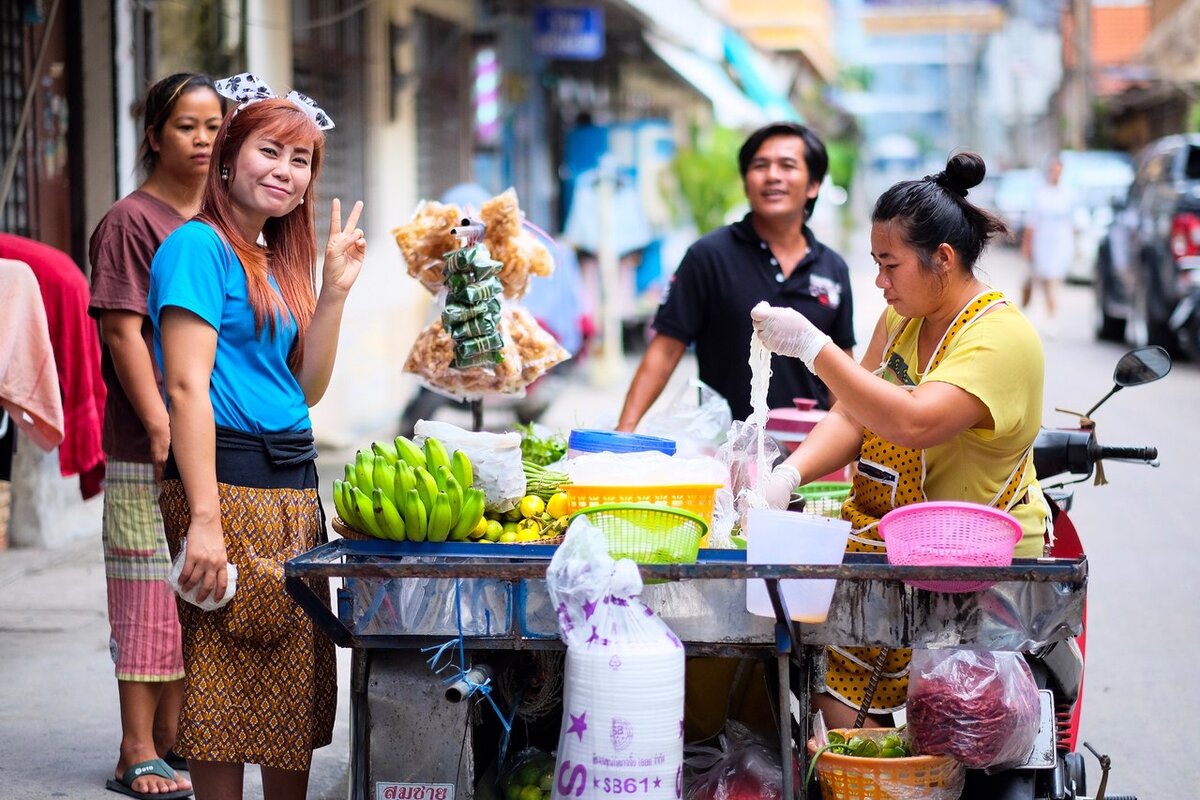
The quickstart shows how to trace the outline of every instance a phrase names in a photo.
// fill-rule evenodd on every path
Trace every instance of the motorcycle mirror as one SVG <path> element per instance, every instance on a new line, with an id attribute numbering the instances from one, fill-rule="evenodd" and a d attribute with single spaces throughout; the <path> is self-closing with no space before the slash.
<path id="1" fill-rule="evenodd" d="M 1113 380 L 1116 385 L 1123 387 L 1140 385 L 1158 380 L 1166 376 L 1172 368 L 1172 361 L 1167 351 L 1160 346 L 1149 346 L 1136 349 L 1125 354 L 1119 361 L 1114 371 Z"/>
<path id="2" fill-rule="evenodd" d="M 1091 417 L 1092 413 L 1115 393 L 1123 388 L 1146 384 L 1163 378 L 1171 371 L 1172 361 L 1167 351 L 1159 346 L 1148 346 L 1135 349 L 1125 354 L 1118 362 L 1113 375 L 1114 386 L 1104 397 L 1085 413 L 1084 417 Z"/>

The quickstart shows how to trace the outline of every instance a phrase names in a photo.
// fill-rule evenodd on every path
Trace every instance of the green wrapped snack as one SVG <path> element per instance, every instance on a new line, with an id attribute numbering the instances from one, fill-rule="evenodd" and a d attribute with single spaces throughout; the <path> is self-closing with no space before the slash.
<path id="1" fill-rule="evenodd" d="M 448 326 L 449 335 L 456 342 L 488 336 L 497 331 L 498 323 L 496 315 L 481 315 L 455 325 Z"/>
<path id="2" fill-rule="evenodd" d="M 477 278 L 486 278 L 497 273 L 502 265 L 499 261 L 492 259 L 486 245 L 481 243 L 451 251 L 444 255 L 447 274 L 468 274 L 473 275 Z M 479 274 L 481 270 L 487 274 Z"/>
<path id="3" fill-rule="evenodd" d="M 504 358 L 502 351 L 494 351 L 490 352 L 483 352 L 470 356 L 461 356 L 456 353 L 452 362 L 452 366 L 457 369 L 466 369 L 476 367 L 491 366 L 503 362 Z"/>
<path id="4" fill-rule="evenodd" d="M 471 285 L 466 286 L 460 291 L 451 291 L 447 301 L 465 305 L 475 305 L 500 295 L 503 291 L 503 287 L 499 280 L 493 277 Z"/>
<path id="5" fill-rule="evenodd" d="M 470 271 L 455 274 L 447 273 L 444 282 L 451 294 L 460 294 L 469 286 L 480 283 L 499 274 L 500 269 L 499 265 L 495 267 L 477 267 Z"/>
<path id="6" fill-rule="evenodd" d="M 496 332 L 485 336 L 457 341 L 454 347 L 456 356 L 467 358 L 482 353 L 488 353 L 501 350 L 504 346 L 504 339 L 500 333 Z"/>
<path id="7" fill-rule="evenodd" d="M 443 310 L 441 317 L 443 324 L 448 330 L 453 326 L 481 316 L 498 316 L 501 311 L 501 301 L 497 298 L 493 298 L 473 305 L 468 304 L 448 303 Z"/>

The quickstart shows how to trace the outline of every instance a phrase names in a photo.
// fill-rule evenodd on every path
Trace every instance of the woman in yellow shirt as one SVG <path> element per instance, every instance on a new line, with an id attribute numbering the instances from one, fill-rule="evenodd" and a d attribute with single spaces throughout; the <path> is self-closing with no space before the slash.
<path id="1" fill-rule="evenodd" d="M 838 403 L 791 456 L 771 473 L 766 499 L 775 507 L 784 508 L 803 476 L 822 476 L 853 461 L 857 467 L 853 488 L 841 515 L 852 523 L 851 551 L 883 551 L 876 529 L 879 518 L 892 509 L 923 500 L 967 500 L 1008 510 L 1021 522 L 1024 532 L 1016 556 L 1041 556 L 1050 513 L 1036 480 L 1031 449 L 1041 423 L 1044 357 L 1037 333 L 1014 305 L 975 276 L 975 263 L 990 238 L 1005 231 L 1004 223 L 966 200 L 968 190 L 982 182 L 986 167 L 979 155 L 963 152 L 950 158 L 944 171 L 920 180 L 899 182 L 880 197 L 872 213 L 871 254 L 878 267 L 876 282 L 889 306 L 878 322 L 861 366 L 829 342 L 829 338 L 794 310 L 760 305 L 752 313 L 757 334 L 770 351 L 799 358 L 837 395 Z M 831 727 L 849 725 L 858 710 L 876 654 L 860 648 L 830 648 L 825 693 L 813 698 Z M 891 651 L 870 708 L 873 715 L 887 714 L 904 705 L 909 650 Z"/>

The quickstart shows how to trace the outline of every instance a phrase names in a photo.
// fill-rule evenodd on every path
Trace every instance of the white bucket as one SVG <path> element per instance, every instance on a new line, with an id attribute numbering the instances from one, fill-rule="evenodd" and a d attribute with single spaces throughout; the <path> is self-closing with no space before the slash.
<path id="1" fill-rule="evenodd" d="M 820 516 L 768 509 L 750 509 L 747 514 L 747 563 L 782 565 L 835 565 L 841 563 L 850 532 L 849 521 Z M 785 580 L 778 583 L 792 620 L 818 624 L 826 619 L 837 580 Z M 747 580 L 746 611 L 760 616 L 775 617 L 765 582 L 761 579 Z"/>

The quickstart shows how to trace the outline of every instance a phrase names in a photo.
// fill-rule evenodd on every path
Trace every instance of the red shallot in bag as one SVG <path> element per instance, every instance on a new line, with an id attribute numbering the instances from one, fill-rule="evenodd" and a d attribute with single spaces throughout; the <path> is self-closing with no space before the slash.
<path id="1" fill-rule="evenodd" d="M 907 702 L 907 727 L 916 750 L 921 754 L 951 756 L 972 769 L 998 769 L 1022 763 L 1032 749 L 1040 725 L 1040 698 L 1031 671 L 1020 653 L 961 650 L 913 650 Z"/>

